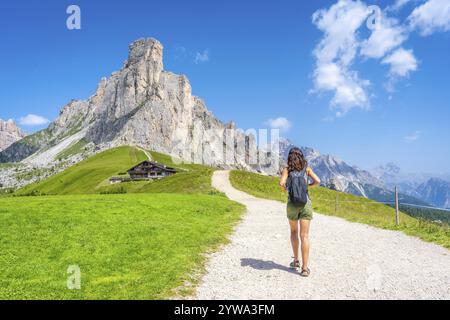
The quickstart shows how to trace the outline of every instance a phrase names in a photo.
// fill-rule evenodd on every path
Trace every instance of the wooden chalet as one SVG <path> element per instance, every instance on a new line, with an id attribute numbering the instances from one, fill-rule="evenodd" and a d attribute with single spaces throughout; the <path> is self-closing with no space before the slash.
<path id="1" fill-rule="evenodd" d="M 175 169 L 156 162 L 149 161 L 145 161 L 141 163 L 128 170 L 128 173 L 132 181 L 133 180 L 141 180 L 160 179 L 174 174 L 177 172 Z"/>

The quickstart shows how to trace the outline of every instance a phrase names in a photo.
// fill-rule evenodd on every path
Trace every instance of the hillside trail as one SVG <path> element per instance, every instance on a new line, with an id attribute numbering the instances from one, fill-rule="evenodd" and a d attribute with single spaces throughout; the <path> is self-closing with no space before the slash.
<path id="1" fill-rule="evenodd" d="M 137 149 L 144 153 L 147 158 L 148 161 L 153 161 L 152 155 L 146 150 L 142 148 L 138 147 L 137 148 Z"/>
<path id="2" fill-rule="evenodd" d="M 311 227 L 311 276 L 303 279 L 298 273 L 288 268 L 292 255 L 289 237 L 290 233 L 284 203 L 256 198 L 233 188 L 229 181 L 229 171 L 216 171 L 212 180 L 213 186 L 233 200 L 243 204 L 247 207 L 247 212 L 231 237 L 230 243 L 208 257 L 205 274 L 201 280 L 194 297 L 196 299 L 251 299 L 255 300 L 310 299 L 450 299 L 450 251 L 444 248 L 404 234 L 400 232 L 378 229 L 367 225 L 349 222 L 340 218 L 315 214 Z"/>

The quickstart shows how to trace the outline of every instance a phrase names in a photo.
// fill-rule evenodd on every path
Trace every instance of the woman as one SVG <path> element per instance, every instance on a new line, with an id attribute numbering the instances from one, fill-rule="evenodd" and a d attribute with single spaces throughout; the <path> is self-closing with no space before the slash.
<path id="1" fill-rule="evenodd" d="M 300 267 L 299 256 L 299 231 L 300 231 L 302 262 L 301 272 L 300 275 L 307 278 L 311 272 L 308 265 L 309 261 L 309 252 L 310 248 L 309 237 L 310 224 L 313 217 L 313 210 L 311 201 L 307 193 L 307 202 L 305 205 L 293 204 L 290 198 L 287 205 L 287 214 L 289 221 L 291 232 L 291 242 L 294 255 L 294 260 L 289 267 L 296 269 Z M 290 179 L 295 175 L 301 175 L 305 180 L 306 187 L 314 187 L 320 185 L 320 179 L 309 166 L 302 152 L 299 148 L 294 148 L 290 150 L 288 158 L 288 167 L 283 170 L 279 183 L 283 190 L 289 189 Z M 310 185 L 309 183 L 309 178 L 313 179 Z"/>

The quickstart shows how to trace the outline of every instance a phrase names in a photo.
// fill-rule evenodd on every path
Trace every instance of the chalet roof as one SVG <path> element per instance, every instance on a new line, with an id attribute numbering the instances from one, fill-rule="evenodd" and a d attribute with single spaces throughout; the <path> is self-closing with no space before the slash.
<path id="1" fill-rule="evenodd" d="M 165 170 L 165 171 L 176 172 L 176 169 L 167 166 L 156 162 L 148 161 L 146 160 L 136 165 L 128 170 L 128 171 L 132 171 L 141 166 L 144 164 L 148 166 L 151 166 L 159 168 Z"/>

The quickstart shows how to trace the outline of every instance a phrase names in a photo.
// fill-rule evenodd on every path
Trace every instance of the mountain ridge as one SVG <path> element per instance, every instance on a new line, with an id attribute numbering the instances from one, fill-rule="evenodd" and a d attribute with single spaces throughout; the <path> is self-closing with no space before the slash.
<path id="1" fill-rule="evenodd" d="M 339 191 L 344 192 L 382 202 L 392 202 L 394 198 L 393 188 L 388 187 L 383 180 L 373 175 L 369 171 L 360 169 L 355 166 L 351 166 L 341 159 L 335 156 L 327 154 L 321 154 L 319 151 L 309 147 L 299 147 L 303 152 L 309 164 L 319 176 L 321 178 L 323 186 Z M 280 148 L 280 155 L 286 164 L 289 151 L 292 147 L 297 147 L 287 139 L 283 138 L 279 140 Z M 409 203 L 420 205 L 429 205 L 428 203 L 418 198 L 403 193 L 401 198 Z"/>
<path id="2" fill-rule="evenodd" d="M 5 121 L 0 118 L 0 152 L 16 142 L 20 140 L 26 136 L 26 135 L 16 124 L 12 119 Z"/>
<path id="3" fill-rule="evenodd" d="M 398 166 L 393 163 L 387 163 L 389 164 L 378 166 L 371 171 L 377 176 L 384 180 L 387 186 L 391 188 L 395 186 L 399 187 L 399 191 L 410 196 L 421 199 L 434 206 L 446 209 L 450 208 L 450 178 L 431 174 L 420 174 L 404 173 Z"/>
<path id="4" fill-rule="evenodd" d="M 189 81 L 185 75 L 179 75 L 163 70 L 163 45 L 154 38 L 138 39 L 130 45 L 128 57 L 121 70 L 112 73 L 110 77 L 101 79 L 94 94 L 87 100 L 73 100 L 63 107 L 57 119 L 50 124 L 48 128 L 41 131 L 13 144 L 0 153 L 0 162 L 20 162 L 32 156 L 43 161 L 32 165 L 45 166 L 54 161 L 54 152 L 49 153 L 47 158 L 45 152 L 55 147 L 66 139 L 78 133 L 77 140 L 85 139 L 88 143 L 92 143 L 102 150 L 123 145 L 134 145 L 174 156 L 183 160 L 214 166 L 226 166 L 244 169 L 257 169 L 259 165 L 251 166 L 245 161 L 250 148 L 255 145 L 255 137 L 246 135 L 235 129 L 234 124 L 225 124 L 215 117 L 207 108 L 202 99 L 192 95 L 192 89 Z M 226 159 L 227 163 L 223 163 L 224 144 L 234 151 L 232 157 Z M 231 142 L 224 138 L 226 130 L 235 130 Z M 279 169 L 268 166 L 264 170 L 274 172 Z M 35 157 L 37 152 L 44 156 Z"/>

